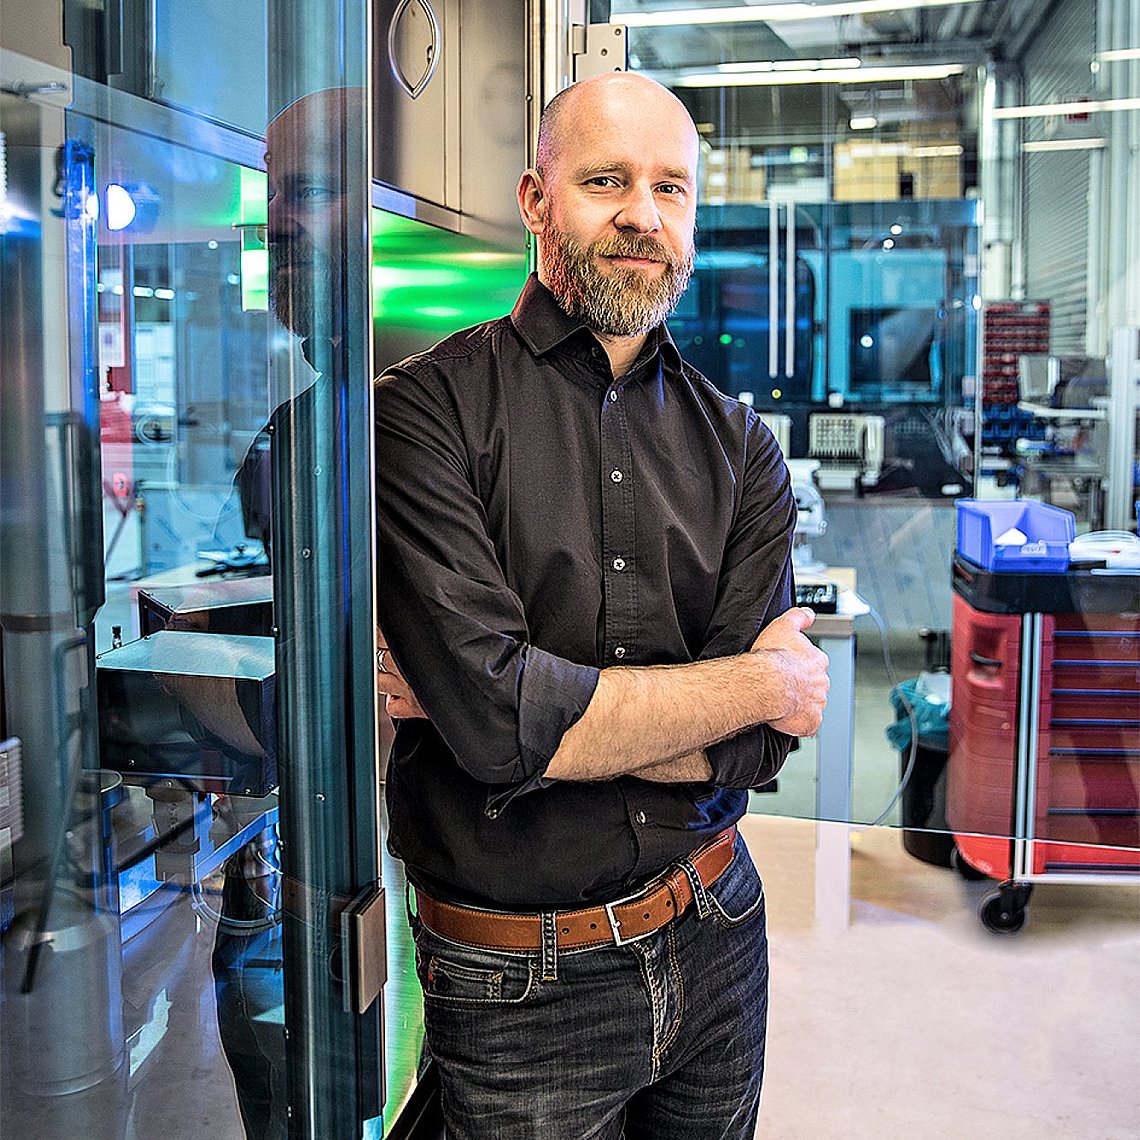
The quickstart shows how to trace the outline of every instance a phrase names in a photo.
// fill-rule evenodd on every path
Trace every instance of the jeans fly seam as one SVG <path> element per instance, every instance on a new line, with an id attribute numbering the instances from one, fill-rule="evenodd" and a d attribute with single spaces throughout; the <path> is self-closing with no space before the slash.
<path id="1" fill-rule="evenodd" d="M 674 979 L 677 993 L 677 1010 L 670 1028 L 655 1051 L 655 1060 L 662 1058 L 681 1030 L 685 1009 L 684 978 L 677 955 L 676 932 L 674 924 L 669 924 L 666 935 L 666 961 L 668 968 Z"/>
<path id="2" fill-rule="evenodd" d="M 640 945 L 632 948 L 636 953 L 649 999 L 651 1036 L 651 1066 L 650 1083 L 655 1082 L 659 1076 L 660 1049 L 658 1043 L 660 1037 L 659 1028 L 664 1016 L 664 995 L 657 983 L 649 950 Z"/>

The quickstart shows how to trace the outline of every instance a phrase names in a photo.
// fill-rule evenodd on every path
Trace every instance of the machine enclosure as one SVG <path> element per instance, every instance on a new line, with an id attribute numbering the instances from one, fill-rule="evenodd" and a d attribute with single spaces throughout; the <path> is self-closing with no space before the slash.
<path id="1" fill-rule="evenodd" d="M 269 637 L 164 630 L 101 655 L 97 660 L 101 762 L 104 767 L 133 775 L 175 780 L 183 786 L 209 792 L 260 796 L 268 794 L 277 784 L 275 721 L 274 641 Z"/>

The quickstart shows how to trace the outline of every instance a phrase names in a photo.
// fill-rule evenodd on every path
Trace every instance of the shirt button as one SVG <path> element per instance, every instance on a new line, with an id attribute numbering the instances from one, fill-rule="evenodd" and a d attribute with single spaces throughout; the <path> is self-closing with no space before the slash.
<path id="1" fill-rule="evenodd" d="M 615 571 L 622 572 L 626 567 L 626 562 L 622 557 L 613 558 L 612 567 Z"/>
<path id="2" fill-rule="evenodd" d="M 610 479 L 616 484 L 622 482 L 624 477 L 622 471 L 616 469 L 611 472 Z"/>
<path id="3" fill-rule="evenodd" d="M 619 659 L 624 657 L 626 653 L 626 650 L 624 646 L 617 646 L 614 650 L 614 656 Z"/>
<path id="4" fill-rule="evenodd" d="M 638 811 L 635 818 L 638 824 L 643 825 L 645 824 L 647 819 L 645 811 Z"/>

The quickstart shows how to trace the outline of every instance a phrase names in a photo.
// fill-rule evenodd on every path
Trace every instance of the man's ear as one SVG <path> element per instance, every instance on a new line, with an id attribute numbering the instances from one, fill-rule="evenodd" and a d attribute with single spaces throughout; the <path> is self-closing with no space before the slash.
<path id="1" fill-rule="evenodd" d="M 521 217 L 527 229 L 535 235 L 541 234 L 545 224 L 547 201 L 541 177 L 535 169 L 529 167 L 521 176 L 516 192 Z"/>

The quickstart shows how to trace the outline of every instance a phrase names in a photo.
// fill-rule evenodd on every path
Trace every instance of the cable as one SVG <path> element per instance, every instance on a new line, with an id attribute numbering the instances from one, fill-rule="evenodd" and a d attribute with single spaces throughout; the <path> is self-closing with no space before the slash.
<path id="1" fill-rule="evenodd" d="M 864 599 L 867 609 L 867 614 L 875 623 L 879 631 L 884 664 L 889 684 L 897 693 L 911 727 L 911 738 L 905 767 L 898 786 L 883 811 L 870 823 L 854 826 L 854 830 L 860 831 L 879 826 L 883 823 L 898 802 L 911 780 L 916 764 L 919 745 L 919 731 L 915 709 L 898 682 L 890 650 L 885 622 L 872 605 Z M 823 574 L 811 576 L 833 584 L 841 590 L 846 588 L 843 584 Z"/>
<path id="2" fill-rule="evenodd" d="M 226 915 L 210 906 L 206 900 L 200 883 L 196 881 L 189 885 L 192 909 L 200 916 L 215 923 L 224 930 L 245 933 L 258 933 L 270 930 L 282 923 L 282 912 L 277 908 L 264 918 L 258 919 L 239 919 Z"/>
<path id="3" fill-rule="evenodd" d="M 915 709 L 898 682 L 890 652 L 885 622 L 876 610 L 868 603 L 868 615 L 874 621 L 879 631 L 887 677 L 892 689 L 897 693 L 909 721 L 911 729 L 911 737 L 906 765 L 897 788 L 884 809 L 872 822 L 859 826 L 858 831 L 880 826 L 895 807 L 909 783 L 916 765 L 919 742 L 919 731 Z"/>

